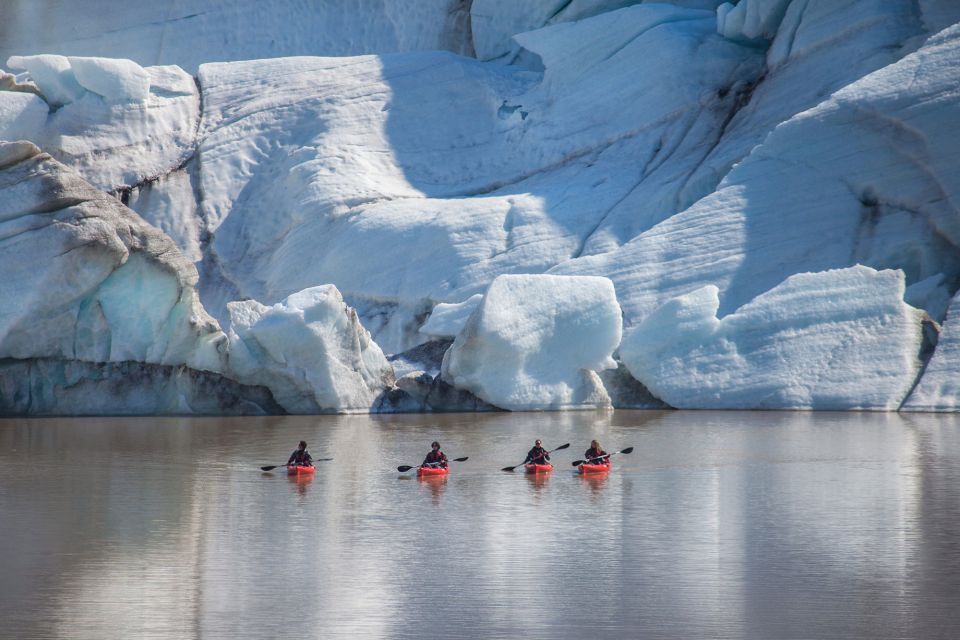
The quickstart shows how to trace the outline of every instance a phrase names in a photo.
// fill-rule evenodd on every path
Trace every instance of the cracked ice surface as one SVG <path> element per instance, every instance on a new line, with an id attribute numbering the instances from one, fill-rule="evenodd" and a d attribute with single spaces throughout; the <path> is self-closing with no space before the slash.
<path id="1" fill-rule="evenodd" d="M 723 318 L 716 316 L 720 303 L 717 287 L 710 285 L 670 300 L 655 310 L 625 337 L 619 353 L 630 372 L 658 397 L 676 408 L 820 409 L 829 410 L 849 409 L 896 410 L 912 386 L 918 371 L 922 313 L 903 302 L 904 280 L 902 272 L 858 267 L 812 274 L 796 274 Z"/>
<path id="2" fill-rule="evenodd" d="M 457 303 L 484 290 L 499 273 L 542 272 L 571 257 L 613 247 L 675 212 L 678 185 L 708 150 L 733 100 L 717 98 L 719 90 L 760 69 L 757 52 L 718 37 L 712 13 L 661 5 L 642 5 L 525 34 L 519 41 L 544 61 L 544 74 L 436 53 L 350 58 L 309 58 L 203 65 L 199 71 L 205 106 L 201 145 L 203 208 L 224 274 L 245 295 L 270 303 L 304 287 L 333 282 L 349 301 Z M 381 345 L 392 353 L 413 345 L 417 335 Z M 649 210 L 638 216 L 625 202 L 646 202 Z M 686 82 L 675 82 L 675 64 L 689 69 Z"/>
<path id="3" fill-rule="evenodd" d="M 902 269 L 908 286 L 940 273 L 960 274 L 960 218 L 955 204 L 960 199 L 960 130 L 951 125 L 960 111 L 960 68 L 953 62 L 960 57 L 960 27 L 954 27 L 930 39 L 920 50 L 840 90 L 823 103 L 783 123 L 722 181 L 717 191 L 612 252 L 559 265 L 553 273 L 603 275 L 613 280 L 628 323 L 637 323 L 663 302 L 711 283 L 719 288 L 721 314 L 728 313 L 797 272 L 830 270 L 860 263 L 877 268 Z"/>

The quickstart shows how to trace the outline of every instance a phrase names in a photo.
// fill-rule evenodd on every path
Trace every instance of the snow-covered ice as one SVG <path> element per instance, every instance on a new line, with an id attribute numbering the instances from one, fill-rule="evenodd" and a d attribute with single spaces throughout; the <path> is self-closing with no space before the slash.
<path id="1" fill-rule="evenodd" d="M 920 366 L 921 327 L 922 313 L 903 302 L 904 280 L 903 272 L 856 267 L 819 273 L 795 275 L 726 316 L 718 319 L 719 295 L 717 287 L 709 285 L 668 301 L 654 311 L 624 338 L 619 354 L 631 373 L 661 399 L 677 408 L 758 409 L 849 409 L 896 410 L 911 389 Z"/>
<path id="2" fill-rule="evenodd" d="M 466 389 L 495 406 L 511 410 L 584 409 L 610 405 L 610 400 L 596 372 L 617 367 L 612 355 L 621 339 L 621 315 L 611 281 L 602 278 L 535 275 L 503 275 L 496 278 L 443 359 L 442 378 L 458 388 Z"/>

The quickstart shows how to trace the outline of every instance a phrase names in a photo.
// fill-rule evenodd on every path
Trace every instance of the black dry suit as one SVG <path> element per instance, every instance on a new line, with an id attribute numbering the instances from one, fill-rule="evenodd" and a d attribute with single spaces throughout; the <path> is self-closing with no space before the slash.
<path id="1" fill-rule="evenodd" d="M 288 460 L 287 465 L 294 464 L 298 466 L 312 466 L 312 456 L 308 453 L 306 449 L 299 449 L 299 448 L 293 452 Z"/>
<path id="2" fill-rule="evenodd" d="M 525 462 L 526 463 L 544 464 L 550 460 L 549 453 L 541 446 L 534 446 L 528 453 Z"/>

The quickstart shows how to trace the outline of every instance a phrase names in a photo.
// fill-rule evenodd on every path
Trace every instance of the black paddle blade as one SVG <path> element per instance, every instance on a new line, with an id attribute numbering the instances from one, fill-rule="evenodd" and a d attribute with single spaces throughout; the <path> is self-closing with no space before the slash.
<path id="1" fill-rule="evenodd" d="M 457 458 L 452 461 L 461 462 L 468 460 L 468 457 L 464 457 L 460 458 Z"/>
<path id="2" fill-rule="evenodd" d="M 332 461 L 335 459 L 333 458 L 324 458 L 320 459 L 316 459 L 312 460 L 315 462 L 324 461 Z"/>
<path id="3" fill-rule="evenodd" d="M 398 472 L 405 472 L 410 470 L 414 468 L 414 466 L 406 465 L 402 465 L 397 467 Z"/>
<path id="4" fill-rule="evenodd" d="M 628 448 L 621 450 L 620 453 L 626 454 L 630 454 L 634 449 L 634 447 L 628 447 Z"/>
<path id="5" fill-rule="evenodd" d="M 517 465 L 515 466 L 505 467 L 501 469 L 501 471 L 508 472 L 513 472 Z"/>
<path id="6" fill-rule="evenodd" d="M 264 466 L 260 467 L 262 471 L 270 471 L 280 466 L 285 466 L 283 465 L 272 465 L 268 466 Z"/>
<path id="7" fill-rule="evenodd" d="M 576 460 L 571 463 L 574 467 L 581 465 L 586 461 L 584 460 Z"/>
<path id="8" fill-rule="evenodd" d="M 570 445 L 570 443 L 567 443 L 557 447 L 552 451 L 556 451 L 568 448 Z"/>

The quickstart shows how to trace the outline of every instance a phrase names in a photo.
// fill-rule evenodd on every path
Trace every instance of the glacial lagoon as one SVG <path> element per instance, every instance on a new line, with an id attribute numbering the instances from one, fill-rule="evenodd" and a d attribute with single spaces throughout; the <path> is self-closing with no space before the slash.
<path id="1" fill-rule="evenodd" d="M 960 635 L 960 416 L 886 413 L 642 412 L 600 412 L 240 418 L 61 418 L 0 420 L 0 637 L 28 639 L 233 638 L 946 638 Z M 395 468 L 421 460 L 435 438 L 450 457 L 470 456 L 445 479 L 422 481 Z M 283 473 L 262 473 L 259 466 L 283 463 L 301 438 L 315 457 L 331 457 L 311 480 L 293 482 Z M 616 456 L 613 472 L 592 479 L 578 476 L 571 465 L 596 437 L 608 452 L 634 445 L 633 454 Z M 554 454 L 555 469 L 549 477 L 500 472 L 501 467 L 520 463 L 537 436 L 548 449 L 570 441 L 570 449 Z"/>

